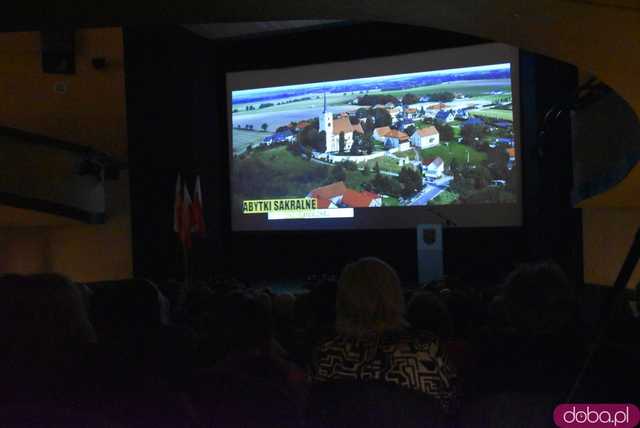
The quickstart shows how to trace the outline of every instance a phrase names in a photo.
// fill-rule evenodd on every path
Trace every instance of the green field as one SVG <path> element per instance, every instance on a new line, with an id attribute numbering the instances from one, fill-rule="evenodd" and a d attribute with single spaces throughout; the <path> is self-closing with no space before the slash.
<path id="1" fill-rule="evenodd" d="M 429 200 L 429 205 L 446 205 L 454 203 L 458 198 L 458 194 L 455 193 L 448 190 L 445 190 L 437 196 L 430 201 Z"/>
<path id="2" fill-rule="evenodd" d="M 378 163 L 381 171 L 386 171 L 390 172 L 399 173 L 401 169 L 399 165 L 397 160 L 387 156 L 383 156 L 383 157 L 372 159 L 366 162 L 366 164 L 372 172 L 377 162 Z"/>
<path id="3" fill-rule="evenodd" d="M 488 109 L 484 110 L 470 110 L 469 113 L 474 116 L 490 118 L 491 119 L 495 119 L 509 121 L 513 121 L 513 113 L 511 110 L 495 109 Z"/>
<path id="4" fill-rule="evenodd" d="M 395 155 L 399 157 L 404 157 L 409 159 L 410 160 L 414 160 L 416 156 L 416 154 L 414 150 L 408 150 L 406 151 L 396 152 Z"/>
<path id="5" fill-rule="evenodd" d="M 383 92 L 397 97 L 401 97 L 407 93 L 411 93 L 417 96 L 429 95 L 433 93 L 448 92 L 459 92 L 468 97 L 501 97 L 507 96 L 510 94 L 504 94 L 499 96 L 490 95 L 485 93 L 496 90 L 510 91 L 510 79 L 494 79 L 496 80 L 478 81 L 466 81 L 450 82 L 427 86 L 419 87 L 398 91 Z"/>
<path id="6" fill-rule="evenodd" d="M 510 94 L 492 95 L 486 93 L 495 90 L 510 91 L 510 82 L 508 78 L 482 81 L 466 81 L 450 82 L 433 85 L 417 87 L 398 91 L 387 91 L 375 93 L 375 95 L 392 95 L 399 98 L 408 93 L 420 96 L 443 92 L 459 92 L 472 99 L 493 101 L 502 98 L 510 96 Z M 312 99 L 292 102 L 279 105 L 275 104 L 284 100 L 232 104 L 232 108 L 237 111 L 232 114 L 239 118 L 244 115 L 260 113 L 271 113 L 302 110 L 321 107 L 323 103 L 322 95 L 314 94 Z M 329 94 L 326 103 L 331 106 L 336 105 L 344 105 L 363 95 L 359 93 L 347 93 L 347 95 L 339 94 Z M 261 103 L 274 103 L 272 107 L 258 108 Z M 256 110 L 246 110 L 246 106 L 254 106 Z M 302 95 L 296 98 L 307 97 Z"/>
<path id="7" fill-rule="evenodd" d="M 424 159 L 432 157 L 441 157 L 447 166 L 451 160 L 455 158 L 459 165 L 462 165 L 467 162 L 467 151 L 469 154 L 469 162 L 472 164 L 477 164 L 487 159 L 487 155 L 471 147 L 469 147 L 459 143 L 449 143 L 448 147 L 441 145 L 431 148 L 421 150 L 422 158 Z"/>
<path id="8" fill-rule="evenodd" d="M 485 188 L 473 193 L 467 197 L 466 202 L 471 203 L 515 203 L 517 199 L 516 198 L 515 194 L 505 189 L 497 188 Z"/>
<path id="9" fill-rule="evenodd" d="M 500 102 L 500 101 L 505 99 L 511 97 L 511 93 L 496 95 L 485 94 L 469 97 L 470 102 L 471 101 L 488 101 L 492 103 Z"/>
<path id="10" fill-rule="evenodd" d="M 233 151 L 235 154 L 239 154 L 243 152 L 251 144 L 254 148 L 258 146 L 262 143 L 263 138 L 271 134 L 270 132 L 254 131 L 238 129 L 232 129 L 233 147 Z"/>
<path id="11" fill-rule="evenodd" d="M 314 95 L 312 99 L 292 102 L 260 109 L 259 106 L 262 102 L 235 104 L 231 108 L 239 110 L 233 113 L 233 116 L 240 117 L 246 114 L 266 113 L 305 109 L 322 107 L 323 103 L 323 99 L 322 96 Z M 334 95 L 332 94 L 327 97 L 327 103 L 329 106 L 334 105 L 343 105 L 362 95 Z M 244 110 L 249 104 L 257 108 L 254 110 Z M 280 99 L 275 101 L 266 101 L 263 103 L 274 103 L 282 101 Z"/>

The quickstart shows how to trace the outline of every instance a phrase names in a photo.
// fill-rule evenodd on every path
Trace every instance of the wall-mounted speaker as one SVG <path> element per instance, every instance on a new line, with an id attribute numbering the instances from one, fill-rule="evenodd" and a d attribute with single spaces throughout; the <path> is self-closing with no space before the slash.
<path id="1" fill-rule="evenodd" d="M 75 30 L 64 29 L 66 30 L 50 30 L 41 32 L 41 55 L 42 69 L 44 73 L 61 74 L 75 74 Z"/>
<path id="2" fill-rule="evenodd" d="M 573 200 L 576 204 L 583 200 L 606 191 L 623 180 L 640 160 L 640 119 L 628 102 L 605 84 L 596 81 L 584 88 L 578 99 L 571 116 L 573 144 Z"/>

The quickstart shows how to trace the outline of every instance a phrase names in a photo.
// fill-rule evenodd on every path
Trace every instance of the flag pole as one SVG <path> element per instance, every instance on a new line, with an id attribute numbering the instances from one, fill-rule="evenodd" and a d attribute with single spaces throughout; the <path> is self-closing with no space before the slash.
<path id="1" fill-rule="evenodd" d="M 190 256 L 192 225 L 192 201 L 185 182 L 183 188 L 183 197 L 181 223 L 181 239 L 184 251 L 185 281 L 185 289 L 190 289 L 192 278 L 190 262 Z"/>
<path id="2" fill-rule="evenodd" d="M 192 208 L 191 212 L 194 225 L 193 230 L 194 236 L 200 240 L 204 238 L 206 234 L 206 228 L 204 218 L 204 212 L 202 190 L 200 177 L 199 174 L 196 178 L 194 189 L 194 196 L 191 207 Z M 198 250 L 195 248 L 199 247 L 202 248 L 202 245 L 196 245 L 192 254 L 193 256 L 191 261 L 192 283 L 197 275 L 203 273 L 198 270 L 202 257 L 196 257 L 195 254 L 201 256 L 202 249 Z"/>
<path id="3" fill-rule="evenodd" d="M 182 247 L 183 251 L 184 272 L 185 278 L 184 282 L 185 286 L 185 291 L 188 291 L 190 288 L 190 279 L 189 252 L 187 246 L 183 243 Z"/>
<path id="4" fill-rule="evenodd" d="M 182 305 L 186 297 L 187 277 L 187 258 L 188 258 L 186 246 L 182 236 L 183 218 L 183 206 L 184 200 L 183 185 L 180 172 L 177 175 L 175 191 L 173 229 L 180 244 L 179 246 L 182 253 L 182 259 L 185 271 L 184 272 L 184 282 L 179 294 L 180 296 L 179 300 Z"/>

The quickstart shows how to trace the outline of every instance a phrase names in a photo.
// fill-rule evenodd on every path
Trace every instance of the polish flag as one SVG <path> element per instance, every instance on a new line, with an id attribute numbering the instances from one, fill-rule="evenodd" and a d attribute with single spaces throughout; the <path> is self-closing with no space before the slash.
<path id="1" fill-rule="evenodd" d="M 176 184 L 175 192 L 174 213 L 174 223 L 173 227 L 175 232 L 179 234 L 181 231 L 181 227 L 182 209 L 183 199 L 181 181 L 181 177 L 178 173 Z"/>
<path id="2" fill-rule="evenodd" d="M 194 225 L 193 232 L 202 238 L 205 234 L 206 230 L 204 219 L 203 206 L 202 190 L 201 189 L 200 178 L 198 175 L 196 182 L 194 192 L 194 198 L 192 206 L 192 216 Z"/>
<path id="3" fill-rule="evenodd" d="M 192 201 L 186 185 L 186 183 L 183 187 L 184 194 L 184 198 L 182 204 L 181 220 L 180 229 L 180 238 L 185 248 L 191 248 L 191 239 L 192 217 Z"/>

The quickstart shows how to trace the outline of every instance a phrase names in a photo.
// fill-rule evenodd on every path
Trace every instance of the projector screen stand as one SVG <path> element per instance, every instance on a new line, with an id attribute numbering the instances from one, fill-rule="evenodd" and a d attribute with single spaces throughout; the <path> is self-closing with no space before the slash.
<path id="1" fill-rule="evenodd" d="M 417 261 L 418 285 L 424 285 L 444 279 L 443 248 L 443 228 L 442 224 L 423 224 L 417 226 Z"/>

